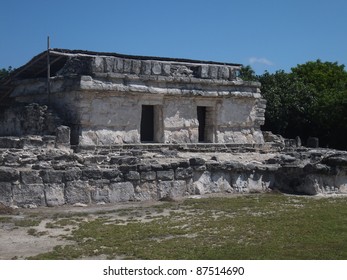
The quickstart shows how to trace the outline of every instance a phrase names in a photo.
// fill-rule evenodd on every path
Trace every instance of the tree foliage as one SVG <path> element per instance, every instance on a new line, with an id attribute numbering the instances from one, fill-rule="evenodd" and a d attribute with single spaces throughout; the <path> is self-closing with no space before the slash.
<path id="1" fill-rule="evenodd" d="M 266 120 L 263 129 L 271 131 L 289 138 L 300 136 L 304 141 L 310 136 L 318 137 L 322 146 L 328 146 L 334 148 L 347 149 L 347 143 L 346 139 L 347 129 L 347 73 L 344 68 L 344 65 L 338 65 L 338 63 L 324 62 L 318 60 L 313 62 L 309 62 L 292 68 L 290 73 L 286 73 L 282 70 L 271 74 L 267 72 L 260 76 L 252 77 L 252 69 L 245 68 L 246 80 L 255 78 L 261 82 L 263 96 L 267 101 L 267 109 L 265 115 Z"/>
<path id="2" fill-rule="evenodd" d="M 243 66 L 240 71 L 240 77 L 245 81 L 258 81 L 258 77 L 256 75 L 254 71 L 250 65 L 246 65 L 248 66 Z"/>
<path id="3" fill-rule="evenodd" d="M 292 74 L 288 74 L 283 71 L 278 71 L 273 74 L 265 73 L 259 77 L 259 80 L 262 84 L 262 90 L 264 98 L 267 100 L 266 121 L 264 128 L 266 130 L 270 130 L 277 134 L 292 138 L 298 135 L 302 137 L 307 137 L 306 133 L 312 122 L 312 108 L 314 101 L 314 89 L 310 86 L 306 84 L 296 76 Z"/>

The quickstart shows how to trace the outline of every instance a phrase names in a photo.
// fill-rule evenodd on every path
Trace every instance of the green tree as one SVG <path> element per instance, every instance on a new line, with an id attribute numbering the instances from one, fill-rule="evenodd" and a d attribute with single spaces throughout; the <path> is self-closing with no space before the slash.
<path id="1" fill-rule="evenodd" d="M 314 62 L 311 61 L 301 65 L 297 65 L 297 66 L 291 69 L 293 73 L 303 80 L 304 83 L 313 85 L 319 93 L 332 90 L 342 90 L 346 89 L 347 83 L 347 73 L 344 69 L 345 65 L 340 65 L 336 62 L 323 62 L 319 59 Z"/>
<path id="2" fill-rule="evenodd" d="M 263 129 L 272 131 L 281 134 L 286 137 L 293 138 L 298 135 L 305 141 L 310 136 L 319 137 L 322 146 L 328 146 L 334 148 L 347 149 L 347 142 L 345 138 L 347 131 L 347 73 L 344 69 L 344 65 L 338 65 L 338 63 L 324 62 L 319 60 L 312 62 L 308 62 L 293 68 L 290 74 L 283 71 L 278 71 L 273 74 L 265 72 L 263 75 L 259 76 L 259 80 L 262 84 L 262 93 L 267 102 L 267 109 L 265 115 L 266 120 Z"/>
<path id="3" fill-rule="evenodd" d="M 251 66 L 247 65 L 248 66 L 243 66 L 240 71 L 240 78 L 245 81 L 258 81 L 258 77 L 255 73 Z"/>
<path id="4" fill-rule="evenodd" d="M 311 128 L 311 133 L 319 137 L 323 146 L 328 146 L 341 149 L 347 149 L 347 143 L 345 136 L 347 133 L 347 73 L 344 68 L 344 65 L 340 65 L 336 62 L 323 62 L 320 60 L 313 62 L 308 62 L 302 65 L 292 68 L 292 72 L 305 82 L 305 84 L 309 85 L 315 89 L 315 101 L 313 111 L 313 122 Z"/>
<path id="5" fill-rule="evenodd" d="M 312 108 L 314 101 L 314 89 L 306 84 L 295 75 L 280 70 L 273 74 L 266 72 L 258 78 L 262 85 L 262 92 L 263 96 L 267 101 L 267 109 L 265 115 L 266 120 L 263 129 L 273 131 L 274 133 L 283 135 L 284 137 L 293 138 L 299 135 L 302 137 L 307 137 L 306 133 L 312 122 Z"/>

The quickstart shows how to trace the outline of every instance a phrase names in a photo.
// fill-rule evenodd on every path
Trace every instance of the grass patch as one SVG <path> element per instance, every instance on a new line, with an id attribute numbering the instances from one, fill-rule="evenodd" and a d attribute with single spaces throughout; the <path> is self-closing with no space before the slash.
<path id="1" fill-rule="evenodd" d="M 39 225 L 41 221 L 40 220 L 32 219 L 22 219 L 20 220 L 16 220 L 14 223 L 15 226 L 20 227 L 32 227 L 37 226 Z"/>
<path id="2" fill-rule="evenodd" d="M 78 217 L 72 217 L 70 218 L 64 218 L 57 220 L 56 220 L 53 222 L 47 222 L 45 226 L 47 228 L 63 228 L 70 225 L 77 225 L 80 221 L 81 223 L 82 219 Z"/>
<path id="3" fill-rule="evenodd" d="M 7 223 L 12 221 L 12 217 L 0 217 L 0 223 Z"/>
<path id="4" fill-rule="evenodd" d="M 37 231 L 37 230 L 33 228 L 29 228 L 27 232 L 29 236 L 30 235 L 35 236 L 35 237 L 39 237 L 45 235 L 49 234 L 48 233 L 48 231 Z"/>
<path id="5" fill-rule="evenodd" d="M 159 216 L 154 219 L 143 222 L 129 219 L 127 224 L 115 224 L 106 219 L 98 219 L 87 222 L 81 222 L 78 228 L 72 231 L 69 239 L 75 241 L 77 245 L 58 246 L 51 252 L 38 255 L 34 259 L 73 259 L 103 254 L 112 259 L 119 256 L 130 259 L 347 259 L 347 198 L 319 198 L 265 194 L 217 198 L 198 199 L 188 199 L 180 204 L 178 211 L 170 204 L 165 204 L 167 208 L 162 206 L 146 209 L 146 211 L 160 212 L 166 209 L 170 214 L 166 216 Z"/>

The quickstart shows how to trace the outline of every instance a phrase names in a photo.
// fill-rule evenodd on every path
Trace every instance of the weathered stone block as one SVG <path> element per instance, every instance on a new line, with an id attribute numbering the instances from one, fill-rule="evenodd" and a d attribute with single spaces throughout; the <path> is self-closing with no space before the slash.
<path id="1" fill-rule="evenodd" d="M 19 184 L 13 186 L 13 203 L 19 206 L 27 207 L 32 205 L 35 206 L 46 206 L 44 191 L 44 185 L 42 184 L 36 184 L 27 185 Z"/>
<path id="2" fill-rule="evenodd" d="M 80 203 L 89 204 L 91 201 L 90 187 L 89 186 L 86 182 L 78 181 L 71 181 L 73 182 L 68 182 L 66 183 L 65 192 L 65 197 L 66 203 L 71 204 Z"/>
<path id="3" fill-rule="evenodd" d="M 141 74 L 145 75 L 149 75 L 151 74 L 151 70 L 152 66 L 151 61 L 142 61 Z"/>
<path id="4" fill-rule="evenodd" d="M 229 69 L 227 66 L 220 66 L 218 72 L 218 77 L 219 79 L 223 79 L 228 80 L 230 76 Z"/>
<path id="5" fill-rule="evenodd" d="M 124 156 L 126 157 L 111 157 L 110 162 L 110 164 L 112 164 L 125 165 L 123 164 L 132 165 L 136 164 L 141 160 L 137 157 L 130 157 Z"/>
<path id="6" fill-rule="evenodd" d="M 232 174 L 231 175 L 231 184 L 234 190 L 234 192 L 239 193 L 247 193 L 249 192 L 248 183 L 248 174 L 244 173 L 234 173 Z"/>
<path id="7" fill-rule="evenodd" d="M 131 69 L 132 61 L 128 59 L 124 59 L 123 62 L 123 72 L 126 73 L 130 73 L 131 71 Z"/>
<path id="8" fill-rule="evenodd" d="M 64 171 L 56 170 L 44 170 L 40 172 L 40 175 L 44 183 L 48 183 L 50 184 L 54 183 L 59 184 L 63 183 L 64 179 L 64 175 L 65 173 Z"/>
<path id="9" fill-rule="evenodd" d="M 178 168 L 179 167 L 184 168 L 188 168 L 190 165 L 188 160 L 182 160 L 180 161 L 179 162 Z"/>
<path id="10" fill-rule="evenodd" d="M 122 177 L 122 174 L 120 170 L 116 169 L 107 169 L 102 171 L 102 177 L 109 180 L 114 181 L 120 181 Z"/>
<path id="11" fill-rule="evenodd" d="M 70 127 L 66 126 L 60 126 L 56 128 L 56 143 L 58 146 L 61 145 L 69 145 L 70 143 Z"/>
<path id="12" fill-rule="evenodd" d="M 114 65 L 114 72 L 121 73 L 123 72 L 123 59 L 121 58 L 115 58 Z"/>
<path id="13" fill-rule="evenodd" d="M 140 173 L 136 171 L 129 171 L 129 172 L 125 174 L 125 179 L 128 180 L 134 181 L 135 180 L 140 180 Z"/>
<path id="14" fill-rule="evenodd" d="M 227 170 L 236 171 L 243 170 L 244 166 L 245 165 L 240 162 L 234 161 L 229 161 L 225 163 L 223 163 L 223 164 Z"/>
<path id="15" fill-rule="evenodd" d="M 191 166 L 200 166 L 205 164 L 207 162 L 202 158 L 192 158 L 188 160 L 190 161 L 189 162 Z"/>
<path id="16" fill-rule="evenodd" d="M 214 184 L 214 187 L 211 188 L 211 192 L 226 192 L 230 193 L 233 192 L 233 189 L 229 182 L 231 181 L 230 174 L 227 172 L 216 172 L 211 174 L 211 180 Z"/>
<path id="17" fill-rule="evenodd" d="M 8 205 L 12 204 L 12 184 L 8 182 L 0 182 L 0 202 L 6 205 Z"/>
<path id="18" fill-rule="evenodd" d="M 207 65 L 203 65 L 199 67 L 199 74 L 198 72 L 199 77 L 205 79 L 209 78 L 209 66 Z"/>
<path id="19" fill-rule="evenodd" d="M 151 169 L 155 171 L 163 170 L 163 166 L 161 164 L 157 163 L 153 163 L 152 165 L 151 163 Z"/>
<path id="20" fill-rule="evenodd" d="M 336 178 L 335 181 L 335 185 L 338 189 L 338 192 L 343 194 L 347 194 L 347 173 L 346 175 L 342 175 L 342 174 Z"/>
<path id="21" fill-rule="evenodd" d="M 83 170 L 82 171 L 82 178 L 83 180 L 94 179 L 101 179 L 102 177 L 102 170 L 98 169 L 85 169 Z"/>
<path id="22" fill-rule="evenodd" d="M 169 169 L 173 168 L 172 169 L 176 170 L 178 168 L 179 164 L 178 162 L 171 162 L 170 165 L 171 168 Z"/>
<path id="23" fill-rule="evenodd" d="M 5 154 L 3 158 L 3 163 L 4 161 L 5 165 L 12 166 L 19 166 L 19 159 L 20 159 L 19 155 L 15 154 L 7 153 L 9 154 Z"/>
<path id="24" fill-rule="evenodd" d="M 19 174 L 18 170 L 17 170 L 13 168 L 8 167 L 0 166 L 0 182 L 10 182 L 17 181 L 19 178 Z"/>
<path id="25" fill-rule="evenodd" d="M 347 155 L 345 154 L 334 154 L 336 155 L 331 155 L 326 157 L 322 159 L 322 163 L 323 163 L 329 166 L 347 166 Z"/>
<path id="26" fill-rule="evenodd" d="M 213 188 L 214 188 L 214 184 L 212 181 L 211 177 L 211 173 L 207 171 L 204 172 L 199 174 L 194 174 L 194 181 L 193 185 L 195 193 L 196 194 L 200 195 L 208 193 L 211 193 Z"/>
<path id="27" fill-rule="evenodd" d="M 171 68 L 170 64 L 163 64 L 162 69 L 164 75 L 169 76 L 171 75 Z"/>
<path id="28" fill-rule="evenodd" d="M 115 61 L 114 63 L 115 58 L 111 57 L 105 57 L 104 60 L 104 71 L 107 73 L 113 72 L 114 71 L 114 67 Z"/>
<path id="29" fill-rule="evenodd" d="M 112 202 L 116 202 L 133 201 L 135 196 L 133 183 L 128 182 L 123 182 L 119 183 L 115 183 L 110 185 L 109 190 L 109 200 L 112 204 Z"/>
<path id="30" fill-rule="evenodd" d="M 92 72 L 99 73 L 103 73 L 105 68 L 104 65 L 104 59 L 102 57 L 98 56 L 96 56 L 92 61 Z"/>
<path id="31" fill-rule="evenodd" d="M 139 60 L 132 60 L 132 68 L 131 73 L 136 74 L 136 75 L 140 74 L 141 70 L 141 61 Z"/>
<path id="32" fill-rule="evenodd" d="M 164 181 L 173 180 L 174 178 L 174 171 L 172 170 L 165 170 L 163 171 L 157 171 L 157 180 L 159 180 L 160 182 L 160 180 Z"/>
<path id="33" fill-rule="evenodd" d="M 218 162 L 207 162 L 206 164 L 206 168 L 207 170 L 213 172 L 211 171 L 221 170 L 225 170 L 227 169 L 225 164 L 222 164 Z"/>
<path id="34" fill-rule="evenodd" d="M 22 148 L 22 144 L 19 138 L 13 137 L 0 137 L 0 148 Z"/>
<path id="35" fill-rule="evenodd" d="M 79 169 L 69 169 L 65 171 L 64 172 L 64 180 L 67 181 L 75 181 L 80 180 L 80 179 L 82 175 L 82 171 Z"/>
<path id="36" fill-rule="evenodd" d="M 151 169 L 151 165 L 150 165 L 141 164 L 137 166 L 138 171 L 142 172 L 143 171 L 151 171 L 152 167 Z"/>
<path id="37" fill-rule="evenodd" d="M 156 178 L 156 172 L 154 171 L 148 171 L 146 172 L 141 172 L 141 181 L 154 181 Z"/>
<path id="38" fill-rule="evenodd" d="M 137 171 L 137 166 L 135 165 L 121 165 L 118 167 L 120 171 L 124 174 L 129 172 L 130 171 Z"/>
<path id="39" fill-rule="evenodd" d="M 212 79 L 217 79 L 218 77 L 218 66 L 209 66 L 209 78 Z"/>
<path id="40" fill-rule="evenodd" d="M 193 166 L 194 171 L 198 171 L 199 172 L 207 170 L 207 169 L 206 165 L 203 165 L 199 166 Z"/>
<path id="41" fill-rule="evenodd" d="M 158 195 L 157 184 L 154 180 L 154 182 L 146 182 L 142 183 L 138 186 L 136 186 L 135 191 L 135 200 L 142 201 L 154 199 L 154 200 L 158 199 Z"/>
<path id="42" fill-rule="evenodd" d="M 39 175 L 39 171 L 31 170 L 27 170 L 29 171 L 21 171 L 20 174 L 22 184 L 26 185 L 31 184 L 42 184 L 43 182 L 42 178 Z"/>
<path id="43" fill-rule="evenodd" d="M 193 177 L 193 169 L 189 167 L 190 168 L 177 168 L 175 172 L 175 176 L 176 180 L 188 179 Z"/>
<path id="44" fill-rule="evenodd" d="M 58 206 L 65 204 L 64 189 L 65 185 L 63 184 L 58 184 L 52 183 L 54 184 L 45 184 L 44 186 L 44 190 L 45 198 L 47 206 L 51 207 Z"/>
<path id="45" fill-rule="evenodd" d="M 91 164 L 101 164 L 105 162 L 107 162 L 108 158 L 107 156 L 101 155 L 89 155 L 91 156 L 87 156 L 82 159 L 84 159 L 83 163 L 86 165 Z"/>
<path id="46" fill-rule="evenodd" d="M 108 203 L 110 202 L 110 198 L 109 195 L 110 194 L 109 187 L 104 185 L 94 188 L 91 192 L 91 196 L 92 202 L 96 203 L 103 202 Z"/>
<path id="47" fill-rule="evenodd" d="M 187 186 L 185 181 L 164 181 L 158 183 L 158 198 L 159 200 L 168 199 L 173 199 L 178 198 L 184 196 L 187 192 Z"/>
<path id="48" fill-rule="evenodd" d="M 162 64 L 160 62 L 156 62 L 156 61 L 152 63 L 152 73 L 155 75 L 160 75 L 162 71 Z"/>
<path id="49" fill-rule="evenodd" d="M 165 197 L 169 197 L 170 190 L 172 186 L 172 181 L 164 181 L 162 182 L 158 182 L 158 187 L 157 185 L 158 191 L 158 198 L 159 200 L 165 198 Z"/>
<path id="50" fill-rule="evenodd" d="M 159 170 L 164 170 L 165 171 L 173 169 L 172 168 L 172 167 L 171 163 L 162 163 L 161 165 L 161 169 Z"/>

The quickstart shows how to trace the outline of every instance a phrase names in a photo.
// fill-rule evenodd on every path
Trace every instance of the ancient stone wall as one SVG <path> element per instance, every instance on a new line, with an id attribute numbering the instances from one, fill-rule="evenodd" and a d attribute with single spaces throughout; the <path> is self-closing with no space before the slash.
<path id="1" fill-rule="evenodd" d="M 266 160 L 255 157 L 252 161 L 240 160 L 250 154 L 238 153 L 237 157 L 230 160 L 218 158 L 226 156 L 231 146 L 205 147 L 217 151 L 212 155 L 208 153 L 194 153 L 184 157 L 189 150 L 181 154 L 167 147 L 154 146 L 150 149 L 137 147 L 126 149 L 100 149 L 81 151 L 75 153 L 70 150 L 55 149 L 54 147 L 34 147 L 20 149 L 5 148 L 0 149 L 0 202 L 9 205 L 14 205 L 22 207 L 53 206 L 68 204 L 112 203 L 130 201 L 177 199 L 184 196 L 214 193 L 259 193 L 275 190 L 312 195 L 320 193 L 347 193 L 347 155 L 325 150 L 305 150 L 279 153 L 269 150 Z M 219 149 L 225 153 L 217 154 Z"/>
<path id="2" fill-rule="evenodd" d="M 27 104 L 16 103 L 11 106 L 4 109 L 0 111 L 0 136 L 12 136 L 35 135 L 51 135 L 55 134 L 56 129 L 62 122 L 60 118 L 51 110 L 45 105 L 41 105 L 33 103 Z"/>

